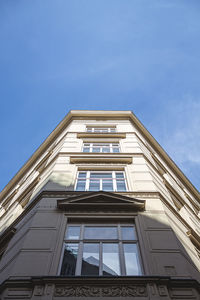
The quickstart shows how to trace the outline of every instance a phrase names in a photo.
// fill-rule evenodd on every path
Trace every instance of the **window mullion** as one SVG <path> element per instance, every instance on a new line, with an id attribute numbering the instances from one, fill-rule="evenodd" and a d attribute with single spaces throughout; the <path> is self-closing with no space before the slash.
<path id="1" fill-rule="evenodd" d="M 83 242 L 79 242 L 78 252 L 76 266 L 75 274 L 76 276 L 80 276 L 81 274 L 82 261 L 83 253 Z"/>
<path id="2" fill-rule="evenodd" d="M 103 245 L 101 241 L 99 244 L 99 276 L 102 276 L 103 274 Z"/>
<path id="3" fill-rule="evenodd" d="M 122 241 L 120 241 L 119 244 L 119 255 L 120 265 L 121 275 L 124 276 L 126 275 L 125 260 L 123 245 Z"/>
<path id="4" fill-rule="evenodd" d="M 86 174 L 86 185 L 85 190 L 88 191 L 89 189 L 90 173 L 90 171 L 87 171 Z"/>
<path id="5" fill-rule="evenodd" d="M 113 187 L 113 191 L 117 191 L 116 177 L 115 171 L 113 171 L 112 174 Z"/>

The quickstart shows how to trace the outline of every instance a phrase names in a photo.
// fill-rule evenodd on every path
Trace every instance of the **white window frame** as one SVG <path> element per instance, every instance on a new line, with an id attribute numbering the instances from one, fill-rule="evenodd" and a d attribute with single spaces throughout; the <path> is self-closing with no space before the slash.
<path id="1" fill-rule="evenodd" d="M 90 180 L 90 174 L 91 172 L 100 173 L 112 173 L 112 178 L 113 187 L 113 191 L 110 192 L 117 192 L 117 182 L 116 173 L 123 173 L 124 177 L 124 178 L 121 179 L 123 180 L 125 184 L 125 188 L 127 188 L 123 191 L 118 191 L 120 192 L 124 192 L 128 191 L 127 181 L 126 179 L 125 172 L 123 171 L 112 171 L 114 170 L 108 171 L 98 171 L 94 170 L 86 171 L 80 171 L 82 170 L 78 171 L 76 180 L 75 189 L 76 191 L 77 189 L 78 182 L 79 176 L 79 174 L 85 172 L 86 174 L 86 178 L 82 178 L 86 180 L 85 189 L 84 191 L 91 191 L 89 190 Z M 100 181 L 100 187 L 99 191 L 103 191 L 102 186 L 103 182 L 104 181 L 102 180 L 106 178 L 98 178 Z M 111 178 L 107 178 L 110 179 L 112 179 Z M 120 178 L 119 179 L 120 181 Z"/>
<path id="2" fill-rule="evenodd" d="M 86 128 L 86 132 L 91 133 L 114 133 L 116 132 L 116 128 L 114 125 L 113 127 L 111 126 L 106 127 L 102 126 L 87 126 Z"/>
<path id="3" fill-rule="evenodd" d="M 104 142 L 100 143 L 95 142 L 93 143 L 83 143 L 83 147 L 82 152 L 86 153 L 120 153 L 120 145 L 117 141 L 117 143 L 108 143 Z M 92 150 L 96 147 L 96 148 L 98 147 L 100 148 L 100 152 L 96 152 Z M 108 152 L 104 152 L 103 149 L 104 148 L 108 148 L 111 150 Z M 84 152 L 84 148 L 89 148 L 89 152 Z M 116 148 L 119 149 L 119 152 L 115 152 L 112 150 Z M 87 145 L 89 146 L 86 146 Z"/>

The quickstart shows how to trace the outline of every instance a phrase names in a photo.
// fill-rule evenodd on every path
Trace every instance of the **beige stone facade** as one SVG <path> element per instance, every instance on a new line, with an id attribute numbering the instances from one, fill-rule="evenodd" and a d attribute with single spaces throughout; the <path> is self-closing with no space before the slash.
<path id="1" fill-rule="evenodd" d="M 0 221 L 1 243 L 0 247 L 1 299 L 75 299 L 79 298 L 100 299 L 152 299 L 200 299 L 200 194 L 131 111 L 71 111 L 63 120 L 4 189 L 0 196 Z M 84 252 L 81 245 L 92 243 L 83 237 L 74 242 L 78 245 L 76 267 L 71 275 L 62 274 L 64 244 L 73 244 L 71 239 L 66 242 L 66 229 L 69 225 L 86 229 L 87 225 L 93 229 L 99 226 L 116 227 L 119 231 L 119 237 L 104 238 L 103 242 L 93 238 L 93 243 L 99 247 L 99 273 L 86 276 L 82 275 Z M 104 269 L 108 270 L 109 262 L 105 268 L 106 254 L 101 250 L 104 244 L 119 245 L 119 270 L 116 276 L 104 276 Z M 134 225 L 137 235 L 131 242 L 121 237 L 121 230 Z M 124 245 L 137 245 L 138 266 L 135 271 L 130 251 L 126 253 Z M 91 263 L 96 269 L 97 263 Z M 132 265 L 132 271 L 127 271 Z"/>

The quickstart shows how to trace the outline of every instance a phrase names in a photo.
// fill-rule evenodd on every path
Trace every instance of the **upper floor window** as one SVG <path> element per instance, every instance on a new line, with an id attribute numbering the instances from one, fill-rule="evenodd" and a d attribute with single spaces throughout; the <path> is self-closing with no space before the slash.
<path id="1" fill-rule="evenodd" d="M 126 182 L 124 174 L 124 172 L 118 171 L 79 171 L 76 186 L 76 191 L 97 191 L 101 190 L 106 191 L 125 191 L 127 190 L 126 186 Z"/>
<path id="2" fill-rule="evenodd" d="M 116 127 L 97 127 L 87 126 L 86 130 L 87 132 L 100 133 L 112 133 L 116 132 Z"/>
<path id="3" fill-rule="evenodd" d="M 87 152 L 104 153 L 119 153 L 120 151 L 119 144 L 117 143 L 84 143 L 83 150 L 83 152 Z"/>
<path id="4" fill-rule="evenodd" d="M 98 225 L 100 224 L 90 225 L 92 224 L 74 225 L 70 224 L 67 228 L 64 243 L 64 251 L 61 269 L 61 275 L 70 276 L 76 275 L 77 276 L 83 275 L 102 276 L 114 276 L 142 275 L 139 255 L 136 232 L 134 225 L 128 224 Z"/>

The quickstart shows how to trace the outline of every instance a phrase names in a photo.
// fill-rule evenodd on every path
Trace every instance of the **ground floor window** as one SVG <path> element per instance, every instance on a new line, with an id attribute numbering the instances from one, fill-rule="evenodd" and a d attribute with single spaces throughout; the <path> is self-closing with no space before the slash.
<path id="1" fill-rule="evenodd" d="M 127 189 L 126 182 L 124 174 L 124 172 L 118 171 L 88 171 L 79 171 L 76 186 L 76 191 L 97 191 L 101 190 L 106 191 L 126 191 Z"/>
<path id="2" fill-rule="evenodd" d="M 138 246 L 138 243 L 136 235 L 135 226 L 130 224 L 104 225 L 95 225 L 86 224 L 82 225 L 68 225 L 67 228 L 64 242 L 64 246 L 61 270 L 61 275 L 68 276 L 115 276 L 142 275 Z"/>

